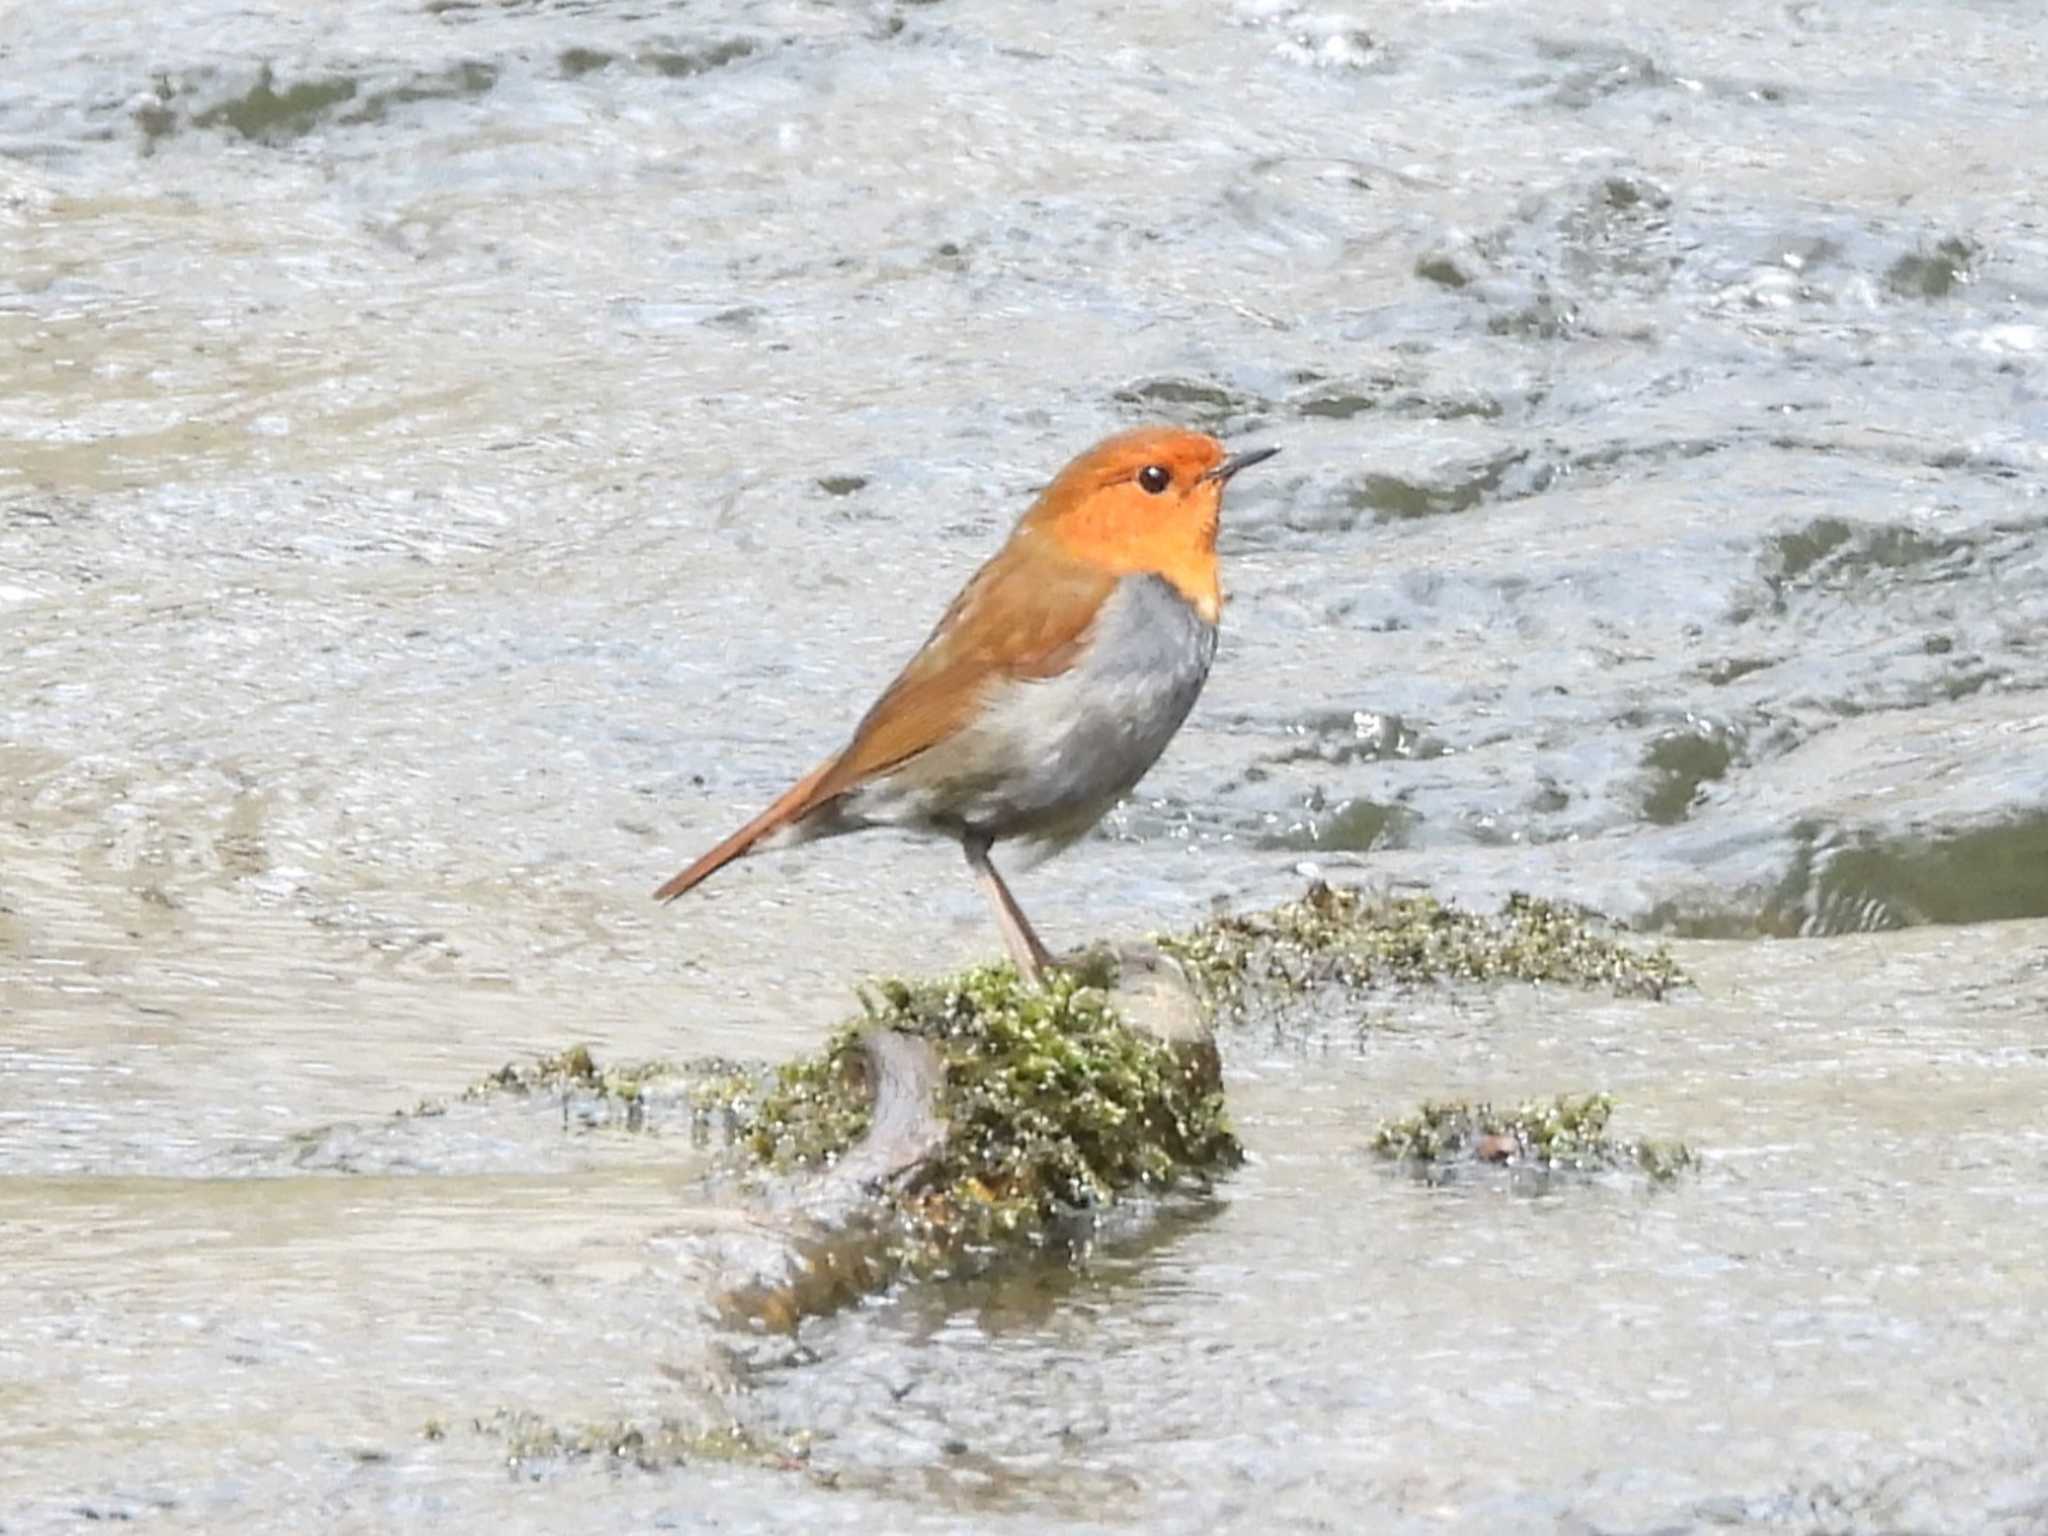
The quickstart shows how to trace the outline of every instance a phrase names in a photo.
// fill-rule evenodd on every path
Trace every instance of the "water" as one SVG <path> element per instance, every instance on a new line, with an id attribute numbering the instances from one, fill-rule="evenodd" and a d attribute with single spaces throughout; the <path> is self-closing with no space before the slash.
<path id="1" fill-rule="evenodd" d="M 990 1526 L 1385 1527 L 2040 1530 L 2047 1405 L 2026 1357 L 2039 1307 L 2043 924 L 2048 915 L 2048 571 L 2039 71 L 2048 25 L 2020 8 L 1961 3 L 1674 6 L 1132 7 L 1100 14 L 956 0 L 940 5 L 156 7 L 19 7 L 0 18 L 0 1206 L 12 1295 L 0 1334 L 0 1522 L 30 1531 L 123 1511 L 211 1530 L 329 1524 Z M 1231 490 L 1224 652 L 1195 718 L 1105 837 L 1017 882 L 1049 940 L 1141 931 L 1298 890 L 1301 866 L 1490 902 L 1513 888 L 1584 900 L 1675 936 L 1700 991 L 1658 1007 L 1528 995 L 1385 1005 L 1314 1052 L 1246 1033 L 1225 1051 L 1252 1165 L 1219 1196 L 1067 1271 L 886 1299 L 731 1365 L 700 1307 L 698 1149 L 496 1108 L 393 1129 L 388 1113 L 574 1039 L 606 1056 L 787 1055 L 814 1040 L 863 973 L 961 964 L 994 943 L 956 854 L 867 838 L 755 860 L 665 913 L 645 893 L 824 754 L 1049 472 L 1107 429 L 1162 416 L 1286 450 Z M 1427 1189 L 1380 1174 L 1360 1152 L 1374 1118 L 1434 1094 L 1614 1090 L 1628 1128 L 1694 1140 L 1708 1168 L 1680 1191 Z M 504 1406 L 567 1422 L 656 1413 L 814 1434 L 817 1476 L 732 1465 L 508 1480 L 497 1443 L 463 1426 Z"/>

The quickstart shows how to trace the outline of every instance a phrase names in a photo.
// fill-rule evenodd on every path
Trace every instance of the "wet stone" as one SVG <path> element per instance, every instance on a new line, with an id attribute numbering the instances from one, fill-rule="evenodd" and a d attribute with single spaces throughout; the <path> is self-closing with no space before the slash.
<path id="1" fill-rule="evenodd" d="M 240 95 L 223 100 L 193 115 L 192 122 L 196 128 L 228 127 L 244 138 L 278 146 L 313 131 L 332 109 L 355 98 L 360 84 L 353 78 L 334 76 L 287 83 L 281 90 L 272 69 L 265 64 L 256 82 Z"/>
<path id="2" fill-rule="evenodd" d="M 1302 417 L 1336 420 L 1347 420 L 1378 408 L 1378 402 L 1368 395 L 1353 393 L 1327 393 L 1317 395 L 1298 403 L 1295 408 Z"/>
<path id="3" fill-rule="evenodd" d="M 1149 413 L 1169 415 L 1207 430 L 1218 430 L 1226 423 L 1256 408 L 1258 402 L 1240 397 L 1223 387 L 1208 381 L 1168 377 L 1144 381 L 1118 391 L 1115 397 L 1122 404 L 1139 407 Z"/>
<path id="4" fill-rule="evenodd" d="M 1892 292 L 1903 297 L 1930 300 L 1946 298 L 1959 286 L 1971 282 L 1982 254 L 1975 245 L 1958 237 L 1950 236 L 1940 241 L 1928 252 L 1915 251 L 1900 256 L 1886 272 L 1886 283 Z"/>
<path id="5" fill-rule="evenodd" d="M 675 79 L 683 79 L 705 74 L 753 55 L 758 46 L 750 39 L 735 38 L 693 48 L 670 47 L 647 48 L 636 55 L 636 63 L 660 75 Z"/>
<path id="6" fill-rule="evenodd" d="M 1684 819 L 1701 799 L 1704 786 L 1725 777 L 1736 757 L 1739 741 L 1726 727 L 1701 720 L 1683 728 L 1666 730 L 1653 738 L 1644 753 L 1644 765 L 1649 781 L 1643 798 L 1643 817 L 1654 824 L 1668 825 Z"/>
<path id="7" fill-rule="evenodd" d="M 601 50 L 581 47 L 573 47 L 563 50 L 558 59 L 558 66 L 564 78 L 573 79 L 603 69 L 613 62 L 614 55 Z"/>
<path id="8" fill-rule="evenodd" d="M 1839 517 L 1824 517 L 1770 539 L 1765 547 L 1775 583 L 1850 587 L 1871 573 L 1912 573 L 1917 579 L 1932 580 L 1947 574 L 1941 567 L 1971 549 L 1970 541 L 1957 537 L 1931 537 L 1911 527 L 1862 523 Z"/>
<path id="9" fill-rule="evenodd" d="M 1793 937 L 1890 930 L 1930 923 L 1966 923 L 2048 916 L 2048 814 L 1948 833 L 1904 832 L 1888 835 L 1867 830 L 1809 827 L 1792 867 L 1765 904 L 1760 923 L 1764 931 Z"/>
<path id="10" fill-rule="evenodd" d="M 1315 807 L 1308 815 L 1280 830 L 1265 832 L 1257 839 L 1259 847 L 1304 852 L 1365 852 L 1374 849 L 1406 846 L 1419 821 L 1414 812 L 1400 805 L 1385 804 L 1361 797 L 1342 801 L 1332 808 Z"/>
<path id="11" fill-rule="evenodd" d="M 1419 257 L 1414 268 L 1416 276 L 1426 281 L 1451 290 L 1464 289 L 1473 279 L 1469 271 L 1451 253 L 1433 252 Z"/>
<path id="12" fill-rule="evenodd" d="M 1371 513 L 1375 521 L 1384 522 L 1425 518 L 1466 512 L 1493 501 L 1517 499 L 1541 491 L 1551 474 L 1547 465 L 1531 465 L 1528 451 L 1516 449 L 1470 465 L 1449 469 L 1437 478 L 1426 480 L 1382 472 L 1368 473 L 1345 493 L 1347 503 L 1356 511 Z"/>

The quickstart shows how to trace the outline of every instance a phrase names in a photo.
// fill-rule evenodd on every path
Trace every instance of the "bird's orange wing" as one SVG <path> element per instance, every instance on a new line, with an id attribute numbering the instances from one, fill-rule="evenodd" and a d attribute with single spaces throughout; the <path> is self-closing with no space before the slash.
<path id="1" fill-rule="evenodd" d="M 958 595 L 922 647 L 861 720 L 852 739 L 818 787 L 819 803 L 900 765 L 963 728 L 993 688 L 1005 681 L 1055 677 L 1072 666 L 1100 609 L 1117 583 L 1115 574 L 1014 540 L 979 570 Z"/>
<path id="2" fill-rule="evenodd" d="M 813 770 L 759 815 L 656 890 L 656 900 L 673 900 L 767 837 L 871 779 L 888 772 L 956 733 L 971 719 L 990 690 L 1004 681 L 1055 677 L 1072 666 L 1101 607 L 1114 588 L 1118 576 L 1026 536 L 1013 538 L 971 578 L 917 653 L 861 720 L 846 748 Z"/>

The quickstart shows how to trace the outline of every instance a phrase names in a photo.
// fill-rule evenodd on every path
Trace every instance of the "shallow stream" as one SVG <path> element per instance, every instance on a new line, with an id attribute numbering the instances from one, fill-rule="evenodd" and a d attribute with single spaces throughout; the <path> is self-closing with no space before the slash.
<path id="1" fill-rule="evenodd" d="M 356 3 L 72 3 L 0 10 L 0 1531 L 131 1515 L 198 1530 L 724 1528 L 2048 1531 L 2048 1131 L 2048 243 L 2042 137 L 2048 18 L 1984 0 L 1293 4 Z M 1223 653 L 1189 728 L 1101 837 L 1015 883 L 1050 940 L 1137 934 L 1298 893 L 1304 869 L 1492 905 L 1512 889 L 1585 902 L 1669 938 L 1698 985 L 1661 1004 L 1512 989 L 1377 1003 L 1303 1034 L 1240 1027 L 1223 1046 L 1248 1168 L 1073 1267 L 897 1293 L 778 1341 L 726 1339 L 693 1305 L 690 1217 L 706 1155 L 688 1136 L 577 1129 L 546 1104 L 392 1121 L 509 1060 L 584 1040 L 603 1058 L 791 1055 L 814 1044 L 864 975 L 967 964 L 995 939 L 956 853 L 873 837 L 756 859 L 665 912 L 646 893 L 828 751 L 1047 475 L 1104 431 L 1165 417 L 1285 451 L 1231 490 Z M 1613 1091 L 1625 1130 L 1689 1140 L 1705 1167 L 1676 1186 L 1411 1181 L 1366 1155 L 1372 1124 L 1427 1097 Z M 733 1415 L 804 1457 L 507 1473 L 500 1411 L 558 1422 Z"/>

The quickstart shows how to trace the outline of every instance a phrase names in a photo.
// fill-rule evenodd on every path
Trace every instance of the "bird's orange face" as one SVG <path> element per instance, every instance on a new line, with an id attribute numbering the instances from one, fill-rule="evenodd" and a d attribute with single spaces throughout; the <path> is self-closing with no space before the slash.
<path id="1" fill-rule="evenodd" d="M 1260 453 L 1230 459 L 1219 440 L 1204 434 L 1167 427 L 1142 427 L 1110 437 L 1078 457 L 1061 471 L 1026 518 L 1026 524 L 1043 530 L 1067 553 L 1118 574 L 1157 574 L 1174 585 L 1209 622 L 1216 622 L 1222 604 L 1215 549 L 1223 488 L 1234 470 L 1267 455 Z"/>

